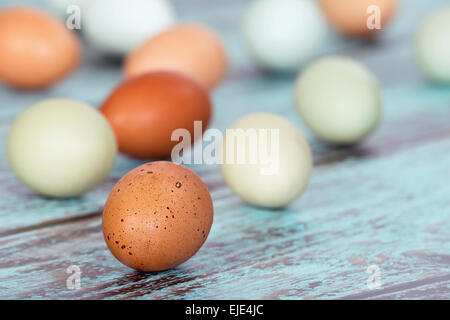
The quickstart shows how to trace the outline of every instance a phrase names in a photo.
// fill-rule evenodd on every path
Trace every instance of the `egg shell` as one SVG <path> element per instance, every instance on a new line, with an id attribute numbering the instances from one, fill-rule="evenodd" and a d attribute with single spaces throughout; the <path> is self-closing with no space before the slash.
<path id="1" fill-rule="evenodd" d="M 72 72 L 80 62 L 81 56 L 81 46 L 77 37 L 71 30 L 67 29 L 63 23 L 44 12 L 30 7 L 19 6 L 0 9 L 0 80 L 9 86 L 25 89 L 34 89 L 46 87 L 54 84 Z"/>
<path id="2" fill-rule="evenodd" d="M 91 1 L 87 0 L 83 7 L 83 26 L 82 31 L 88 43 L 101 53 L 113 56 L 122 56 L 127 54 L 143 43 L 149 38 L 168 28 L 174 24 L 176 19 L 174 10 L 170 2 L 166 0 L 99 0 Z"/>
<path id="3" fill-rule="evenodd" d="M 257 64 L 266 69 L 280 72 L 295 71 L 304 63 L 320 51 L 325 41 L 327 32 L 327 28 L 324 16 L 315 1 L 303 0 L 260 0 L 252 2 L 244 18 L 243 27 L 244 40 L 252 56 Z"/>
<path id="4" fill-rule="evenodd" d="M 211 89 L 218 85 L 225 77 L 227 70 L 227 59 L 225 50 L 218 36 L 210 28 L 196 24 L 180 24 L 165 31 L 150 39 L 130 54 L 127 58 L 124 67 L 124 73 L 126 77 L 132 77 L 146 72 L 166 70 L 173 71 L 185 74 L 196 80 L 207 88 Z"/>
<path id="5" fill-rule="evenodd" d="M 178 266 L 193 256 L 200 248 L 206 240 L 213 222 L 213 203 L 207 187 L 199 177 L 194 172 L 183 166 L 169 162 L 160 161 L 141 165 L 128 173 L 120 179 L 111 192 L 104 207 L 102 224 L 104 238 L 111 253 L 122 263 L 137 270 L 146 271 L 160 271 Z"/>
<path id="6" fill-rule="evenodd" d="M 194 138 L 194 121 L 201 121 L 204 130 L 208 126 L 211 116 L 211 103 L 208 92 L 200 84 L 186 76 L 171 72 L 150 72 L 127 80 L 116 88 L 103 104 L 101 110 L 113 127 L 117 138 L 120 151 L 137 158 L 158 159 L 170 157 L 172 149 L 179 141 L 170 141 L 174 130 L 182 128 L 187 129 Z"/>
<path id="7" fill-rule="evenodd" d="M 297 108 L 304 122 L 319 139 L 335 145 L 349 145 L 361 142 L 378 126 L 381 117 L 382 101 L 380 88 L 374 76 L 368 68 L 356 61 L 345 57 L 332 56 L 319 59 L 306 68 L 300 75 L 296 83 L 295 96 Z"/>
<path id="8" fill-rule="evenodd" d="M 7 157 L 13 170 L 21 181 L 35 191 L 43 195 L 54 197 L 75 197 L 88 192 L 107 178 L 114 165 L 117 149 L 114 133 L 105 118 L 94 108 L 80 102 L 64 99 L 48 99 L 40 102 L 25 110 L 12 124 L 7 139 Z"/>
<path id="9" fill-rule="evenodd" d="M 424 19 L 419 28 L 416 35 L 415 48 L 416 56 L 419 66 L 426 76 L 431 80 L 438 83 L 443 83 L 450 84 L 450 6 L 446 6 L 432 13 Z"/>
<path id="10" fill-rule="evenodd" d="M 273 166 L 273 168 L 278 167 L 278 170 L 269 174 L 262 169 L 271 168 L 269 164 L 259 160 L 252 163 L 251 155 L 258 157 L 262 149 L 252 149 L 250 139 L 247 139 L 247 146 L 239 151 L 239 147 L 235 144 L 238 140 L 227 130 L 221 149 L 221 172 L 226 183 L 242 200 L 254 206 L 266 208 L 281 208 L 293 202 L 304 192 L 308 184 L 312 168 L 312 154 L 308 143 L 300 131 L 288 120 L 275 114 L 267 113 L 254 113 L 240 119 L 228 129 L 243 130 L 239 133 L 235 131 L 238 137 L 244 138 L 250 129 L 262 132 L 258 130 L 269 130 L 266 138 L 259 137 L 258 144 L 267 142 L 267 150 L 271 150 L 271 130 L 278 130 L 279 134 L 278 148 L 270 155 L 278 154 L 278 166 Z M 228 154 L 230 144 L 235 153 L 233 157 Z M 238 157 L 246 160 L 238 163 Z M 230 157 L 233 161 L 226 160 Z"/>
<path id="11" fill-rule="evenodd" d="M 340 33 L 345 36 L 356 37 L 373 36 L 381 30 L 367 28 L 367 20 L 373 15 L 373 11 L 367 12 L 370 6 L 375 5 L 380 8 L 380 21 L 382 30 L 386 27 L 393 17 L 395 13 L 397 5 L 397 0 L 338 0 L 318 0 L 330 24 Z"/>

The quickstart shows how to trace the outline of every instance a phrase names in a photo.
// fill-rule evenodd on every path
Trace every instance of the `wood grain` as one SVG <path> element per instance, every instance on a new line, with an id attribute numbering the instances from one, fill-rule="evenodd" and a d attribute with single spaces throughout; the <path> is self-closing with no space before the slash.
<path id="1" fill-rule="evenodd" d="M 363 62 L 373 70 L 382 85 L 385 105 L 382 125 L 368 141 L 356 148 L 331 148 L 316 141 L 302 124 L 294 110 L 292 92 L 295 75 L 268 75 L 255 68 L 247 56 L 239 35 L 239 22 L 248 0 L 177 0 L 176 5 L 182 19 L 205 22 L 215 27 L 224 39 L 233 62 L 228 81 L 214 93 L 215 111 L 213 127 L 223 130 L 243 114 L 259 111 L 276 112 L 289 118 L 304 131 L 312 146 L 316 165 L 310 186 L 304 196 L 283 211 L 264 211 L 246 206 L 227 188 L 215 166 L 191 166 L 208 185 L 215 203 L 215 221 L 208 241 L 194 258 L 175 269 L 155 274 L 137 273 L 120 264 L 107 250 L 101 235 L 101 210 L 108 193 L 119 177 L 142 162 L 121 156 L 109 180 L 92 192 L 79 199 L 61 200 L 44 199 L 32 193 L 17 180 L 9 169 L 2 147 L 0 154 L 0 298 L 64 299 L 317 299 L 450 299 L 450 293 L 450 88 L 426 84 L 416 66 L 412 54 L 412 35 L 420 17 L 429 10 L 447 1 L 404 1 L 396 21 L 378 42 L 343 41 L 330 35 L 330 44 L 323 52 L 348 55 Z M 67 96 L 97 105 L 120 80 L 120 63 L 107 61 L 88 51 L 83 67 L 74 76 L 45 93 L 22 93 L 0 88 L 0 140 L 4 139 L 11 121 L 25 108 L 44 97 Z M 67 269 L 71 264 L 81 267 L 81 290 L 70 290 L 66 288 Z M 369 290 L 366 284 L 369 275 L 365 270 L 371 265 L 378 265 L 381 273 L 381 289 Z"/>
<path id="2" fill-rule="evenodd" d="M 449 179 L 450 139 L 429 143 L 379 158 L 355 161 L 349 160 L 327 167 L 317 168 L 307 194 L 292 206 L 282 212 L 259 210 L 243 206 L 237 198 L 226 189 L 220 192 L 213 192 L 216 212 L 212 232 L 206 244 L 194 258 L 176 269 L 161 273 L 148 275 L 134 272 L 119 264 L 108 252 L 101 236 L 100 217 L 95 217 L 68 224 L 40 229 L 1 238 L 2 258 L 0 268 L 1 295 L 17 298 L 152 298 L 156 299 L 179 298 L 256 298 L 263 299 L 306 298 L 370 298 L 405 290 L 414 291 L 415 297 L 424 298 L 430 290 L 441 298 L 448 297 L 450 256 L 448 252 L 450 200 L 446 196 L 450 191 Z M 82 269 L 82 289 L 75 291 L 65 290 L 65 269 L 74 263 Z M 381 270 L 383 289 L 372 292 L 366 289 L 366 267 L 377 264 Z"/>

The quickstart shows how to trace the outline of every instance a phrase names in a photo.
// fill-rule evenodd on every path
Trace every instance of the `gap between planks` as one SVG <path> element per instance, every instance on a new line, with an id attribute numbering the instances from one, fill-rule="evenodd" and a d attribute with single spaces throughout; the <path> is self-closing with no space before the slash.
<path id="1" fill-rule="evenodd" d="M 0 238 L 19 234 L 46 228 L 64 225 L 78 222 L 80 221 L 97 217 L 101 217 L 102 213 L 102 209 L 101 211 L 97 211 L 80 215 L 78 216 L 74 216 L 66 218 L 54 219 L 50 220 L 37 224 L 25 227 L 21 227 L 16 229 L 5 231 L 0 233 Z"/>

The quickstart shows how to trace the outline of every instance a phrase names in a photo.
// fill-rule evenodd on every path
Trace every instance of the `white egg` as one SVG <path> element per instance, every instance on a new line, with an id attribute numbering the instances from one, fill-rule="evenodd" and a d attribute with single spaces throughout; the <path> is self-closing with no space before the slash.
<path id="1" fill-rule="evenodd" d="M 240 198 L 248 203 L 259 207 L 270 208 L 281 208 L 291 203 L 303 193 L 308 184 L 312 168 L 312 154 L 308 143 L 299 130 L 285 118 L 271 113 L 254 113 L 240 119 L 226 132 L 221 150 L 221 171 L 225 181 L 228 185 Z"/>
<path id="2" fill-rule="evenodd" d="M 425 19 L 419 28 L 416 38 L 416 54 L 419 64 L 419 65 L 428 78 L 434 81 L 442 83 L 450 83 L 450 7 L 446 7 L 438 10 Z"/>
<path id="3" fill-rule="evenodd" d="M 382 106 L 380 89 L 376 80 L 368 68 L 358 62 L 348 58 L 333 56 L 320 59 L 306 68 L 300 75 L 297 81 L 295 92 L 297 108 L 304 122 L 321 140 L 338 145 L 350 145 L 360 142 L 370 134 L 377 126 L 380 120 Z"/>
<path id="4" fill-rule="evenodd" d="M 89 2 L 85 7 L 82 23 L 82 31 L 89 43 L 98 50 L 106 54 L 120 56 L 127 54 L 153 36 L 158 33 L 173 25 L 175 21 L 175 14 L 172 5 L 166 0 L 98 0 Z"/>
<path id="5" fill-rule="evenodd" d="M 60 99 L 49 99 L 36 104 L 24 111 L 12 124 L 7 139 L 7 157 L 13 170 L 21 181 L 35 191 L 41 194 L 52 197 L 73 197 L 81 195 L 103 182 L 108 176 L 113 167 L 117 152 L 117 148 L 114 133 L 106 120 L 96 109 L 82 103 L 70 100 Z"/>
<path id="6" fill-rule="evenodd" d="M 244 19 L 243 30 L 245 40 L 250 51 L 256 62 L 264 68 L 276 71 L 289 71 L 296 70 L 304 63 L 318 52 L 326 39 L 327 29 L 326 21 L 320 9 L 315 1 L 307 0 L 256 0 L 250 7 Z"/>
<path id="7" fill-rule="evenodd" d="M 67 12 L 69 7 L 72 5 L 75 5 L 82 9 L 84 4 L 89 1 L 94 1 L 92 0 L 45 0 L 45 1 L 50 9 L 55 13 L 61 16 L 68 16 L 70 13 Z"/>

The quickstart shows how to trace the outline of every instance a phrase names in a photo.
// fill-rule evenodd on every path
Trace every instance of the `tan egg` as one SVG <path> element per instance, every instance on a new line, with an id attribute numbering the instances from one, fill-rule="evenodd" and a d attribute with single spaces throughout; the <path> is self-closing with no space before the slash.
<path id="1" fill-rule="evenodd" d="M 112 190 L 105 205 L 103 213 L 103 232 L 106 243 L 112 254 L 123 264 L 140 271 L 160 271 L 175 267 L 189 259 L 198 251 L 205 241 L 209 233 L 213 220 L 213 203 L 207 187 L 199 177 L 192 171 L 183 166 L 170 162 L 163 161 L 149 163 L 139 166 L 122 177 Z"/>
<path id="2" fill-rule="evenodd" d="M 63 23 L 44 12 L 33 8 L 22 6 L 9 7 L 0 11 L 0 81 L 12 87 L 28 89 L 33 89 L 47 87 L 55 83 L 72 72 L 79 63 L 81 54 L 81 46 L 75 33 L 65 27 Z"/>
<path id="3" fill-rule="evenodd" d="M 174 71 L 186 74 L 201 83 L 209 89 L 215 87 L 225 76 L 227 69 L 227 59 L 225 51 L 220 39 L 213 31 L 206 27 L 200 25 L 190 24 L 180 24 L 163 32 L 152 38 L 130 54 L 127 58 L 124 67 L 124 72 L 127 77 L 131 77 L 151 71 L 158 71 L 165 70 Z"/>
<path id="4" fill-rule="evenodd" d="M 376 21 L 372 18 L 379 12 L 381 30 L 384 29 L 394 15 L 397 4 L 397 0 L 319 0 L 324 12 L 327 17 L 330 24 L 340 33 L 346 36 L 357 37 L 370 36 L 375 34 L 380 30 L 368 28 L 368 20 L 370 25 Z M 379 10 L 375 7 L 372 6 L 377 6 Z"/>

